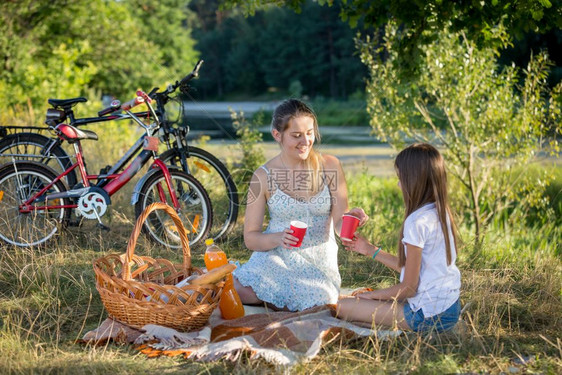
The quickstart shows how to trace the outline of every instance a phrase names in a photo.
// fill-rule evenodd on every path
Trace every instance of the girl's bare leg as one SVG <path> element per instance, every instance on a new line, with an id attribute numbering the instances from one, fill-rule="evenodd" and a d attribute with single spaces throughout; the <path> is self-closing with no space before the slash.
<path id="1" fill-rule="evenodd" d="M 243 286 L 234 276 L 233 278 L 234 286 L 240 298 L 242 303 L 248 305 L 258 305 L 263 304 L 269 308 L 275 311 L 292 311 L 285 308 L 280 308 L 270 303 L 260 300 L 255 293 L 252 288 L 248 286 L 248 287 Z"/>
<path id="2" fill-rule="evenodd" d="M 343 298 L 339 300 L 336 309 L 336 315 L 338 318 L 353 322 L 353 321 L 367 323 L 376 326 L 384 326 L 390 328 L 396 327 L 403 330 L 409 329 L 409 327 L 404 319 L 404 314 L 403 312 L 404 304 L 400 302 L 363 299 L 354 297 L 352 298 Z"/>
<path id="3" fill-rule="evenodd" d="M 233 277 L 234 286 L 243 304 L 253 305 L 263 303 L 257 296 L 251 287 L 246 287 L 241 284 L 237 279 L 238 278 Z"/>

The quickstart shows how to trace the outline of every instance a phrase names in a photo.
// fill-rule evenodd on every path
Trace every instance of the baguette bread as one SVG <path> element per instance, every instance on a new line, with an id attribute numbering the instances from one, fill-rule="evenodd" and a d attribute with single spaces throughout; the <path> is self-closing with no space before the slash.
<path id="1" fill-rule="evenodd" d="M 214 269 L 192 280 L 191 280 L 190 284 L 193 285 L 214 284 L 220 281 L 227 275 L 237 268 L 234 264 L 228 263 L 224 265 Z"/>

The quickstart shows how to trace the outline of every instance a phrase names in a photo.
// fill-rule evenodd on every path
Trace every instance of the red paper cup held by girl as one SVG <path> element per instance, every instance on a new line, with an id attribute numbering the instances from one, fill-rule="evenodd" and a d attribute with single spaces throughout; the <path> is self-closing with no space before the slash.
<path id="1" fill-rule="evenodd" d="M 298 242 L 294 245 L 291 246 L 296 247 L 300 247 L 301 245 L 307 229 L 307 224 L 301 221 L 295 220 L 294 220 L 290 222 L 290 227 L 293 231 L 292 235 L 298 238 Z"/>
<path id="2" fill-rule="evenodd" d="M 354 236 L 356 230 L 359 224 L 360 219 L 352 215 L 346 214 L 344 214 L 342 218 L 342 226 L 341 231 L 340 238 L 344 240 L 352 240 Z"/>

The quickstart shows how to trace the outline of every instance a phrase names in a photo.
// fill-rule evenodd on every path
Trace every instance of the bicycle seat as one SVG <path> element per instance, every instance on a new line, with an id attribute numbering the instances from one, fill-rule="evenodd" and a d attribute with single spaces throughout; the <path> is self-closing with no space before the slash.
<path id="1" fill-rule="evenodd" d="M 98 140 L 98 137 L 96 133 L 92 131 L 79 129 L 73 126 L 63 123 L 56 126 L 57 133 L 65 140 L 70 143 L 73 143 L 79 140 L 84 139 Z"/>
<path id="2" fill-rule="evenodd" d="M 79 98 L 61 99 L 48 99 L 48 103 L 51 105 L 55 107 L 64 107 L 71 106 L 77 103 L 87 102 L 87 98 L 83 97 L 77 97 Z"/>

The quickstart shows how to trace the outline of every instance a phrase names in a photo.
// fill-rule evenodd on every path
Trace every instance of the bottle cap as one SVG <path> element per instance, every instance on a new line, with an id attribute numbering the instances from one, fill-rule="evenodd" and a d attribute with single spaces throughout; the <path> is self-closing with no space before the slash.
<path id="1" fill-rule="evenodd" d="M 214 240 L 211 238 L 207 239 L 206 238 L 205 243 L 208 247 L 209 246 L 213 244 L 214 244 Z"/>

